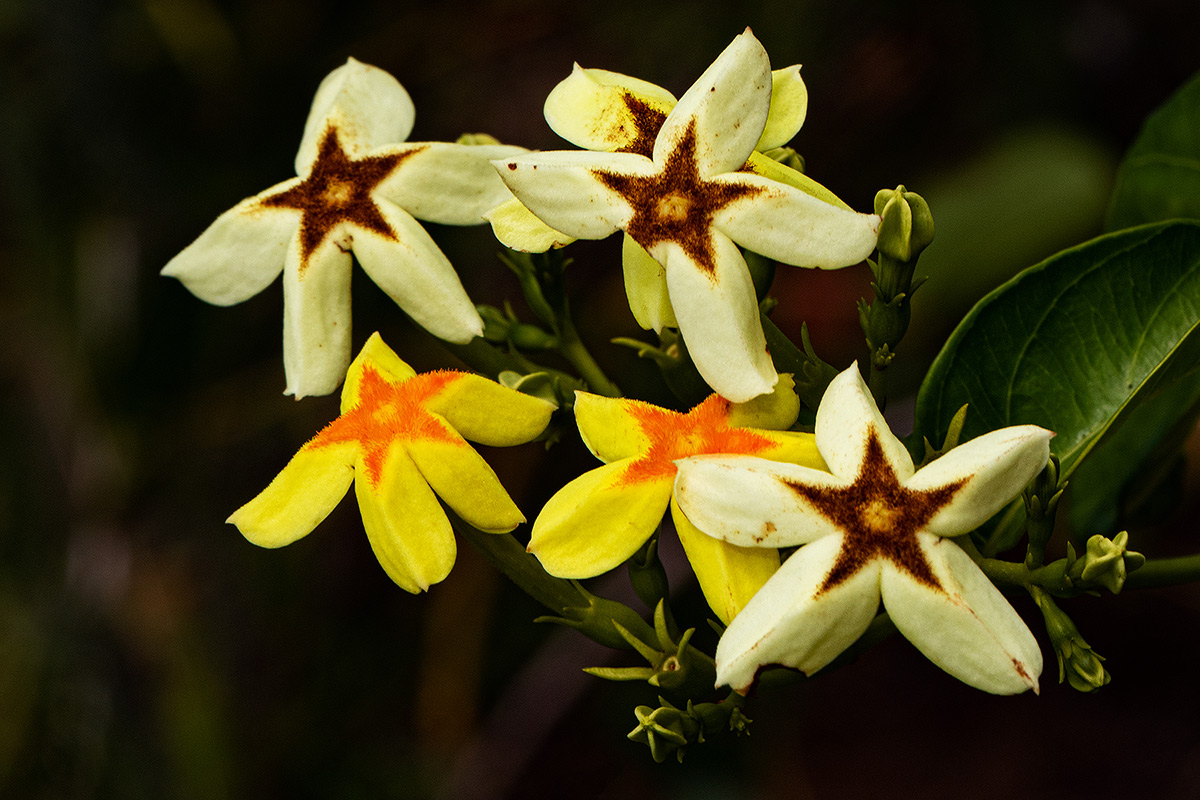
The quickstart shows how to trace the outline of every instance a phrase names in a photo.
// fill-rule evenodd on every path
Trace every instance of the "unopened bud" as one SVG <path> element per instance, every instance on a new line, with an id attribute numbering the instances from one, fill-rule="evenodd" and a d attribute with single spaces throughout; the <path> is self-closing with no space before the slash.
<path id="1" fill-rule="evenodd" d="M 1103 658 L 1096 653 L 1083 638 L 1072 620 L 1058 607 L 1047 593 L 1040 591 L 1033 592 L 1035 601 L 1042 612 L 1046 627 L 1058 661 L 1060 683 L 1065 679 L 1072 687 L 1081 692 L 1094 692 L 1111 681 L 1111 677 L 1102 664 Z"/>
<path id="2" fill-rule="evenodd" d="M 655 761 L 660 763 L 673 753 L 681 763 L 686 746 L 694 741 L 703 741 L 700 723 L 686 712 L 673 706 L 660 697 L 662 705 L 656 709 L 646 706 L 639 706 L 634 710 L 639 724 L 627 735 L 630 740 L 647 744 Z"/>
<path id="3" fill-rule="evenodd" d="M 1145 558 L 1139 553 L 1127 550 L 1128 532 L 1122 531 L 1111 540 L 1099 534 L 1093 536 L 1088 540 L 1086 552 L 1082 560 L 1082 569 L 1077 564 L 1072 566 L 1079 571 L 1079 577 L 1082 582 L 1102 586 L 1117 595 L 1123 587 L 1128 572 L 1135 570 L 1145 563 Z"/>
<path id="4" fill-rule="evenodd" d="M 934 235 L 933 218 L 927 203 L 920 195 L 906 190 L 901 184 L 895 190 L 880 190 L 875 197 L 874 210 L 882 219 L 878 243 L 879 252 L 904 263 L 915 261 L 922 251 L 932 242 Z"/>

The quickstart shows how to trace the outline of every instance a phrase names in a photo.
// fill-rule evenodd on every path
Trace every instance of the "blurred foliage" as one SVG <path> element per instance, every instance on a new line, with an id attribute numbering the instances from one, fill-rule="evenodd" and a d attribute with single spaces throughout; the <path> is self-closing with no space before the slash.
<path id="1" fill-rule="evenodd" d="M 231 310 L 207 307 L 157 270 L 233 202 L 286 178 L 314 88 L 348 54 L 392 71 L 415 96 L 418 139 L 451 139 L 476 130 L 531 147 L 558 146 L 539 113 L 544 96 L 575 62 L 631 73 L 681 92 L 743 26 L 752 25 L 777 65 L 804 62 L 811 116 L 795 143 L 814 175 L 862 210 L 878 188 L 904 183 L 930 200 L 939 234 L 921 263 L 934 277 L 915 299 L 913 329 L 896 364 L 914 388 L 940 340 L 979 295 L 1022 268 L 1099 231 L 1114 166 L 1146 115 L 1193 73 L 1200 12 L 1191 2 L 1084 0 L 1063 3 L 725 2 L 367 2 L 348 7 L 324 0 L 7 0 L 0 2 L 0 462 L 0 796 L 13 798 L 712 797 L 840 795 L 849 774 L 863 794 L 893 794 L 898 781 L 918 781 L 927 795 L 1034 796 L 1031 780 L 1049 796 L 1196 796 L 1197 733 L 1174 692 L 1191 691 L 1188 676 L 1153 672 L 1160 659 L 1136 656 L 1167 636 L 1157 618 L 1194 627 L 1200 608 L 1193 598 L 1123 600 L 1101 644 L 1118 679 L 1106 707 L 1053 693 L 1001 706 L 959 688 L 912 653 L 885 646 L 814 693 L 801 687 L 756 708 L 754 736 L 660 769 L 624 738 L 635 706 L 653 698 L 584 676 L 578 668 L 605 663 L 607 651 L 529 623 L 538 609 L 489 572 L 464 545 L 452 577 L 423 598 L 397 591 L 374 561 L 352 505 L 338 508 L 313 536 L 281 552 L 256 550 L 221 521 L 276 474 L 296 447 L 335 414 L 335 399 L 284 400 L 278 286 Z M 582 329 L 605 367 L 654 400 L 654 370 L 604 340 L 638 332 L 624 302 L 614 241 L 575 247 L 570 278 Z M 853 300 L 869 291 L 863 270 L 817 275 L 779 269 L 777 321 L 794 339 L 807 319 L 822 357 L 843 365 L 862 347 Z M 544 457 L 533 448 L 487 455 L 529 515 L 563 477 L 591 466 L 583 446 L 566 441 Z M 518 294 L 485 229 L 434 231 L 476 301 L 499 305 Z M 445 363 L 440 350 L 361 275 L 354 281 L 356 343 L 378 329 L 420 370 Z M 1028 731 L 1061 728 L 1063 718 L 1107 733 L 1043 746 Z M 1060 768 L 1061 763 L 1105 763 L 1119 752 L 1125 778 Z"/>

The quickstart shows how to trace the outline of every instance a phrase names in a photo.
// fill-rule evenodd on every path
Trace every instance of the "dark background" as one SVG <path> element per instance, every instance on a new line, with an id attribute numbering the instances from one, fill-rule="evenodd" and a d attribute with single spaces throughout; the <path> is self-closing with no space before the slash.
<path id="1" fill-rule="evenodd" d="M 280 552 L 255 549 L 222 520 L 262 488 L 302 443 L 337 412 L 334 398 L 284 399 L 278 285 L 232 309 L 208 307 L 157 270 L 234 202 L 289 177 L 303 122 L 319 79 L 350 55 L 392 71 L 415 98 L 415 141 L 482 131 L 536 149 L 562 146 L 540 117 L 543 98 L 574 62 L 633 74 L 681 92 L 748 23 L 779 66 L 802 62 L 810 93 L 809 120 L 795 142 L 812 175 L 864 211 L 877 189 L 903 182 L 929 199 L 939 228 L 897 374 L 898 394 L 911 393 L 942 339 L 974 299 L 1015 271 L 1099 232 L 1114 168 L 1145 116 L 1199 67 L 1200 9 L 1192 2 L 627 2 L 336 3 L 319 0 L 146 0 L 139 2 L 0 0 L 0 797 L 12 798 L 751 797 L 1198 797 L 1200 748 L 1195 681 L 1200 594 L 1192 587 L 1065 601 L 1088 641 L 1107 657 L 1114 683 L 1092 697 L 1058 685 L 1051 655 L 1039 697 L 992 698 L 956 682 L 897 636 L 835 673 L 756 700 L 750 737 L 706 743 L 681 764 L 654 765 L 644 747 L 625 741 L 636 703 L 655 703 L 651 686 L 607 684 L 582 674 L 580 667 L 633 661 L 529 620 L 540 611 L 463 546 L 452 577 L 421 598 L 397 590 L 374 561 L 350 499 L 311 536 Z M 821 354 L 840 367 L 863 355 L 852 301 L 870 291 L 865 269 L 819 274 L 780 268 L 778 321 L 794 337 L 807 319 Z M 606 338 L 639 333 L 623 302 L 616 240 L 579 246 L 570 277 L 586 336 L 604 365 L 652 398 L 663 395 L 651 372 Z M 545 457 L 536 445 L 486 454 L 529 516 L 568 473 L 592 466 L 569 441 Z M 375 329 L 419 369 L 446 364 L 446 356 L 359 273 L 354 283 L 356 347 Z M 488 229 L 433 230 L 479 303 L 518 297 L 515 281 L 495 261 Z M 1198 548 L 1194 504 L 1136 534 L 1131 546 L 1157 556 Z M 1045 644 L 1032 603 L 1013 599 Z M 907 402 L 899 396 L 891 410 L 903 429 Z M 613 575 L 603 591 L 622 591 L 625 576 Z"/>

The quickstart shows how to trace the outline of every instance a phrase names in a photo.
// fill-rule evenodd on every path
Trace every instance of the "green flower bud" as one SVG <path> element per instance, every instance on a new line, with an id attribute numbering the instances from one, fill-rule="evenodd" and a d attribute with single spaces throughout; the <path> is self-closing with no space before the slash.
<path id="1" fill-rule="evenodd" d="M 802 173 L 805 173 L 805 162 L 803 157 L 792 148 L 787 146 L 781 146 L 763 152 L 763 155 L 783 165 Z"/>
<path id="2" fill-rule="evenodd" d="M 654 608 L 668 595 L 669 589 L 666 572 L 657 554 L 657 535 L 650 538 L 631 558 L 628 563 L 630 579 L 636 594 L 649 607 Z"/>
<path id="3" fill-rule="evenodd" d="M 656 709 L 646 706 L 639 706 L 634 710 L 639 724 L 627 735 L 630 740 L 647 744 L 655 761 L 660 763 L 673 753 L 682 762 L 686 746 L 693 742 L 704 741 L 700 723 L 686 712 L 675 707 L 662 698 L 659 698 L 662 705 Z"/>
<path id="4" fill-rule="evenodd" d="M 510 341 L 519 348 L 529 350 L 543 350 L 555 348 L 558 342 L 557 338 L 536 326 L 524 323 L 516 323 L 509 328 L 508 335 Z"/>
<path id="5" fill-rule="evenodd" d="M 502 143 L 495 137 L 486 133 L 464 133 L 457 138 L 456 143 L 466 145 L 498 145 Z"/>
<path id="6" fill-rule="evenodd" d="M 1127 550 L 1128 533 L 1122 530 L 1112 541 L 1099 534 L 1093 536 L 1088 540 L 1086 552 L 1083 558 L 1073 566 L 1073 571 L 1078 570 L 1079 579 L 1083 582 L 1102 586 L 1117 595 L 1123 587 L 1128 572 L 1135 570 L 1145 563 L 1145 558 L 1141 554 Z"/>
<path id="7" fill-rule="evenodd" d="M 1038 587 L 1032 587 L 1031 592 L 1042 613 L 1058 662 L 1060 683 L 1065 679 L 1075 689 L 1082 692 L 1094 692 L 1111 681 L 1111 677 L 1101 662 L 1105 659 L 1093 651 L 1083 638 L 1072 620 L 1057 606 L 1049 595 Z"/>
<path id="8" fill-rule="evenodd" d="M 507 341 L 512 321 L 503 311 L 494 307 L 480 304 L 476 308 L 484 324 L 483 339 L 493 343 L 502 343 Z"/>
<path id="9" fill-rule="evenodd" d="M 901 184 L 895 190 L 881 190 L 875 197 L 874 210 L 882 219 L 878 244 L 879 252 L 903 263 L 915 261 L 923 250 L 932 242 L 934 235 L 933 218 L 927 203 L 920 195 L 906 190 Z"/>

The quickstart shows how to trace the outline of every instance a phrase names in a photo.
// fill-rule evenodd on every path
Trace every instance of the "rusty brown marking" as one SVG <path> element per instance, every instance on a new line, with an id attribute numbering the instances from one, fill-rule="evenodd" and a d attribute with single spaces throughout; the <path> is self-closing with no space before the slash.
<path id="1" fill-rule="evenodd" d="M 936 513 L 948 504 L 966 481 L 960 481 L 926 491 L 915 491 L 903 487 L 885 456 L 877 433 L 873 428 L 869 435 L 864 459 L 855 483 L 843 488 L 812 487 L 786 479 L 782 482 L 845 532 L 844 544 L 833 566 L 816 592 L 816 597 L 845 582 L 875 558 L 886 558 L 919 582 L 935 590 L 945 592 L 919 545 L 916 536 Z"/>
<path id="2" fill-rule="evenodd" d="M 341 147 L 336 128 L 329 127 L 320 141 L 317 158 L 308 177 L 295 186 L 260 200 L 262 206 L 299 209 L 302 214 L 300 225 L 301 260 L 299 269 L 302 278 L 312 254 L 336 226 L 345 221 L 395 241 L 397 237 L 369 193 L 404 161 L 425 149 L 419 146 L 405 152 L 351 159 Z"/>
<path id="3" fill-rule="evenodd" d="M 657 174 L 645 177 L 616 174 L 597 169 L 592 172 L 603 184 L 624 197 L 633 209 L 633 216 L 626 228 L 627 233 L 644 248 L 649 249 L 662 242 L 675 242 L 711 278 L 715 277 L 715 253 L 711 230 L 713 215 L 728 204 L 763 191 L 760 187 L 713 182 L 702 179 L 698 172 L 696 153 L 697 146 L 695 124 L 693 120 L 687 127 Z"/>
<path id="4" fill-rule="evenodd" d="M 622 100 L 632 116 L 635 128 L 628 143 L 614 152 L 634 153 L 651 159 L 656 138 L 667 116 L 664 112 L 653 107 L 625 91 Z"/>

